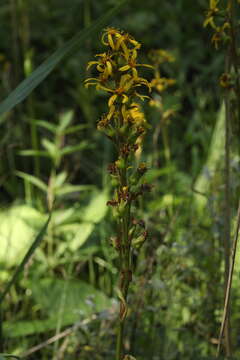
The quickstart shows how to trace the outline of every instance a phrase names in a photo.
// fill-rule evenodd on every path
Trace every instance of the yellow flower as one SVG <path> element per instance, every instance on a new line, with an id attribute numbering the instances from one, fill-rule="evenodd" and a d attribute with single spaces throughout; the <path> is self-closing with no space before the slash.
<path id="1" fill-rule="evenodd" d="M 232 81 L 230 74 L 226 73 L 223 73 L 220 78 L 219 81 L 220 86 L 226 89 L 231 89 L 233 84 Z"/>
<path id="2" fill-rule="evenodd" d="M 138 73 L 136 67 L 145 67 L 153 69 L 153 66 L 146 64 L 138 64 L 136 61 L 137 56 L 137 52 L 134 48 L 134 50 L 132 50 L 128 57 L 127 64 L 119 68 L 119 71 L 127 71 L 131 69 L 133 77 L 136 78 L 138 77 Z"/>
<path id="3" fill-rule="evenodd" d="M 226 30 L 229 29 L 230 25 L 228 22 L 225 22 L 221 27 L 217 27 L 215 28 L 215 32 L 211 39 L 211 41 L 214 45 L 217 50 L 219 48 L 219 44 L 220 42 L 225 40 L 227 36 Z"/>
<path id="4" fill-rule="evenodd" d="M 131 121 L 133 121 L 135 125 L 139 126 L 143 126 L 147 124 L 147 122 L 144 114 L 141 109 L 140 105 L 138 103 L 134 102 L 130 108 L 129 110 L 129 114 L 131 119 Z"/>
<path id="5" fill-rule="evenodd" d="M 163 77 L 158 76 L 151 81 L 151 86 L 157 90 L 158 92 L 162 92 L 163 91 L 168 87 L 174 85 L 176 81 L 174 79 L 170 79 Z"/>
<path id="6" fill-rule="evenodd" d="M 110 55 L 106 53 L 103 53 L 101 54 L 94 55 L 100 59 L 97 61 L 92 61 L 88 62 L 87 69 L 88 70 L 91 66 L 96 65 L 97 70 L 101 73 L 101 76 L 102 80 L 106 80 L 111 76 L 113 71 L 113 67 L 117 65 L 116 64 L 113 60 L 112 57 L 114 55 Z"/>
<path id="7" fill-rule="evenodd" d="M 121 34 L 119 30 L 112 28 L 107 28 L 104 32 L 101 39 L 102 43 L 107 46 L 109 45 L 113 50 L 115 50 L 116 44 L 116 40 L 119 36 Z"/>
<path id="8" fill-rule="evenodd" d="M 117 51 L 121 48 L 126 59 L 129 57 L 131 49 L 128 48 L 129 43 L 131 45 L 132 49 L 139 49 L 141 45 L 131 36 L 127 33 L 124 33 L 114 28 L 107 28 L 104 32 L 104 33 L 102 37 L 102 43 L 107 46 L 110 46 L 112 50 L 116 50 Z"/>
<path id="9" fill-rule="evenodd" d="M 130 89 L 133 85 L 133 78 L 129 75 L 131 74 L 124 74 L 126 75 L 122 75 L 120 79 L 119 87 L 114 90 L 109 88 L 107 90 L 115 94 L 109 98 L 108 105 L 110 107 L 111 107 L 117 99 L 121 99 L 122 104 L 123 103 L 126 103 L 128 100 L 129 99 L 127 94 Z"/>
<path id="10" fill-rule="evenodd" d="M 175 61 L 175 57 L 167 51 L 162 49 L 157 49 L 155 50 L 151 50 L 149 55 L 152 61 L 155 65 L 156 66 L 161 64 L 165 62 L 173 62 Z"/>
<path id="11" fill-rule="evenodd" d="M 149 97 L 140 93 L 144 85 L 150 93 L 152 84 L 146 79 L 139 76 L 137 68 L 141 66 L 149 68 L 153 68 L 153 66 L 146 64 L 141 64 L 137 62 L 138 49 L 140 48 L 140 44 L 130 35 L 113 28 L 109 28 L 104 31 L 101 42 L 109 48 L 106 52 L 96 55 L 97 60 L 88 62 L 87 69 L 95 66 L 99 76 L 86 79 L 85 84 L 86 88 L 91 85 L 95 86 L 97 90 L 103 90 L 109 94 L 108 103 L 108 113 L 98 122 L 98 128 L 104 130 L 108 136 L 112 137 L 109 133 L 110 124 L 113 118 L 112 126 L 123 126 L 123 122 L 130 122 L 127 126 L 134 123 L 140 122 L 140 111 L 137 112 L 135 107 L 131 107 L 136 96 L 142 100 Z"/>
<path id="12" fill-rule="evenodd" d="M 216 27 L 215 23 L 214 22 L 214 16 L 218 13 L 219 9 L 218 7 L 217 9 L 217 5 L 219 1 L 220 0 L 210 0 L 209 6 L 209 10 L 207 11 L 206 18 L 203 24 L 204 28 L 205 27 L 208 25 L 215 29 Z"/>

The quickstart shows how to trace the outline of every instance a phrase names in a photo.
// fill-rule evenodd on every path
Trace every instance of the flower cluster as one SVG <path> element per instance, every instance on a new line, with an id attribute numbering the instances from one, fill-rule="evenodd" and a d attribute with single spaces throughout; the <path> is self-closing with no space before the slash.
<path id="1" fill-rule="evenodd" d="M 138 71 L 138 67 L 154 68 L 150 65 L 146 64 L 139 64 L 137 60 L 138 52 L 141 45 L 133 37 L 128 34 L 112 28 L 107 28 L 102 37 L 102 42 L 107 48 L 106 52 L 96 55 L 97 60 L 89 62 L 87 68 L 95 66 L 98 74 L 98 77 L 88 78 L 85 82 L 86 86 L 92 85 L 96 86 L 96 89 L 105 91 L 108 95 L 108 112 L 102 116 L 97 125 L 98 130 L 103 132 L 115 143 L 118 153 L 118 157 L 116 161 L 108 166 L 108 170 L 112 179 L 112 183 L 116 190 L 114 198 L 106 203 L 112 207 L 115 217 L 121 219 L 124 215 L 130 211 L 130 207 L 133 201 L 148 190 L 146 185 L 141 183 L 141 179 L 146 170 L 146 164 L 140 164 L 135 170 L 130 164 L 133 156 L 139 148 L 139 139 L 142 138 L 149 126 L 141 110 L 140 105 L 135 101 L 138 98 L 142 99 L 149 97 L 141 92 L 145 88 L 149 93 L 151 90 L 151 85 L 148 80 L 140 76 Z M 135 235 L 137 224 L 133 224 L 131 229 L 130 222 L 128 225 L 132 235 L 128 238 L 128 242 L 132 244 L 137 243 L 133 239 L 133 232 Z M 115 248 L 119 249 L 119 239 L 117 239 Z M 146 236 L 146 230 L 142 231 Z"/>
<path id="2" fill-rule="evenodd" d="M 96 86 L 96 89 L 105 91 L 109 94 L 108 105 L 109 109 L 108 113 L 104 115 L 98 124 L 99 130 L 103 130 L 108 136 L 112 131 L 114 126 L 118 133 L 120 129 L 124 132 L 128 132 L 128 127 L 134 127 L 136 119 L 132 110 L 132 104 L 134 99 L 139 98 L 142 100 L 149 96 L 139 93 L 144 86 L 149 92 L 151 89 L 150 83 L 144 78 L 139 76 L 138 68 L 143 67 L 152 68 L 147 64 L 138 64 L 137 59 L 138 51 L 141 45 L 133 37 L 128 34 L 112 28 L 108 28 L 104 33 L 102 37 L 102 42 L 108 49 L 106 52 L 96 55 L 97 61 L 90 61 L 87 68 L 96 67 L 98 77 L 88 78 L 85 82 L 86 86 L 92 85 Z M 137 121 L 136 127 L 142 125 Z"/>
<path id="3" fill-rule="evenodd" d="M 212 36 L 211 41 L 214 45 L 216 49 L 218 49 L 220 44 L 223 43 L 229 39 L 229 34 L 230 25 L 228 20 L 226 16 L 227 12 L 220 9 L 218 6 L 220 0 L 209 0 L 209 8 L 206 13 L 206 17 L 204 22 L 203 25 L 205 27 L 210 26 L 213 30 L 214 31 Z"/>
<path id="4" fill-rule="evenodd" d="M 98 76 L 89 78 L 85 82 L 86 86 L 92 85 L 108 94 L 108 112 L 102 116 L 97 125 L 98 130 L 102 131 L 114 144 L 117 150 L 117 158 L 115 162 L 108 165 L 108 171 L 111 177 L 113 186 L 115 190 L 113 198 L 106 203 L 112 207 L 114 217 L 116 218 L 118 231 L 117 236 L 111 238 L 111 242 L 115 248 L 119 252 L 120 262 L 120 284 L 121 298 L 120 317 L 123 321 L 126 313 L 126 298 L 129 284 L 131 280 L 131 259 L 133 247 L 139 248 L 147 238 L 147 231 L 142 220 L 136 220 L 133 211 L 132 204 L 145 192 L 150 191 L 151 187 L 143 182 L 143 176 L 147 170 L 146 164 L 141 162 L 138 166 L 134 166 L 133 160 L 142 139 L 149 127 L 137 99 L 143 100 L 149 97 L 146 93 L 151 91 L 151 85 L 148 80 L 139 75 L 139 67 L 153 68 L 151 65 L 138 63 L 137 57 L 141 44 L 128 34 L 113 28 L 109 28 L 104 31 L 102 38 L 103 45 L 107 47 L 106 52 L 96 55 L 97 60 L 89 62 L 87 68 L 95 67 Z"/>

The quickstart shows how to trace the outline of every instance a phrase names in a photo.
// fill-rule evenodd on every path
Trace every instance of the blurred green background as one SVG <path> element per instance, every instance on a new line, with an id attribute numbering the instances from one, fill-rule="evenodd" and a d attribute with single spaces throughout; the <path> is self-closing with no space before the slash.
<path id="1" fill-rule="evenodd" d="M 13 285 L 2 306 L 3 322 L 2 346 L 5 352 L 25 355 L 27 359 L 98 359 L 113 359 L 115 339 L 114 335 L 117 312 L 117 297 L 115 289 L 118 279 L 116 254 L 109 241 L 114 231 L 114 225 L 106 203 L 111 193 L 111 186 L 106 169 L 109 162 L 115 159 L 114 149 L 108 139 L 96 130 L 96 122 L 107 109 L 106 97 L 93 88 L 85 89 L 82 81 L 92 73 L 86 71 L 86 63 L 104 49 L 100 42 L 102 29 L 98 29 L 85 38 L 23 102 L 0 117 L 1 139 L 0 192 L 0 288 L 3 288 L 46 220 L 49 209 L 54 202 L 53 215 L 46 235 L 34 255 L 28 262 L 18 282 Z M 147 162 L 149 169 L 145 179 L 154 185 L 139 207 L 139 214 L 146 222 L 151 236 L 134 258 L 135 274 L 129 298 L 130 308 L 127 324 L 126 351 L 134 354 L 138 360 L 156 360 L 199 359 L 214 355 L 220 325 L 224 292 L 223 266 L 224 254 L 223 241 L 224 207 L 224 113 L 218 81 L 224 67 L 224 53 L 211 46 L 209 29 L 203 29 L 204 16 L 208 6 L 208 0 L 155 1 L 132 0 L 127 2 L 103 27 L 113 26 L 128 32 L 141 43 L 141 62 L 150 63 L 150 50 L 161 49 L 169 51 L 175 58 L 174 62 L 161 64 L 161 76 L 175 79 L 176 83 L 161 94 L 154 93 L 150 96 L 162 104 L 162 110 L 144 101 L 143 110 L 151 126 L 142 149 L 141 159 Z M 47 0 L 0 0 L 0 92 L 2 101 L 25 78 L 55 51 L 82 29 L 86 28 L 117 4 L 118 0 Z M 232 339 L 235 355 L 239 354 L 239 312 L 240 308 L 238 279 L 235 274 L 232 302 Z M 239 156 L 233 148 L 231 155 L 231 172 L 232 232 L 235 224 L 235 210 L 239 192 Z M 175 115 L 164 120 L 163 113 L 171 109 Z M 147 71 L 146 76 L 151 80 L 152 73 Z M 49 346 L 43 343 L 51 338 Z M 39 350 L 32 348 L 41 343 Z"/>

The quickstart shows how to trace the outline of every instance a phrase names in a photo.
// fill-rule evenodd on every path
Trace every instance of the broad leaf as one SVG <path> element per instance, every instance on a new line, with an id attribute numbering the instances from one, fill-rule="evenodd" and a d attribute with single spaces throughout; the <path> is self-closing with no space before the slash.
<path id="1" fill-rule="evenodd" d="M 34 300 L 38 304 L 48 317 L 43 320 L 39 320 L 21 321 L 12 323 L 8 322 L 4 324 L 4 332 L 6 337 L 13 337 L 24 336 L 44 332 L 55 329 L 60 318 L 62 326 L 70 325 L 79 321 L 83 317 L 85 318 L 97 312 L 103 311 L 112 305 L 111 299 L 108 298 L 104 293 L 83 281 L 75 280 L 52 279 L 48 278 L 28 283 L 32 292 Z"/>

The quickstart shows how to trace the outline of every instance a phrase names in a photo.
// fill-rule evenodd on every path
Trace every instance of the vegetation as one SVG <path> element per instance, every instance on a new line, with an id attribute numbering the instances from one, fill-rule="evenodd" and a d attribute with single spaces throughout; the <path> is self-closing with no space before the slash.
<path id="1" fill-rule="evenodd" d="M 0 55 L 1 102 L 0 106 L 1 150 L 0 269 L 0 358 L 46 359 L 119 360 L 235 359 L 239 358 L 239 330 L 240 296 L 238 274 L 240 267 L 237 245 L 240 222 L 239 189 L 240 154 L 238 141 L 240 128 L 239 29 L 240 3 L 236 0 L 180 0 L 176 2 L 148 0 L 64 1 L 2 0 L 0 7 L 1 30 Z"/>

